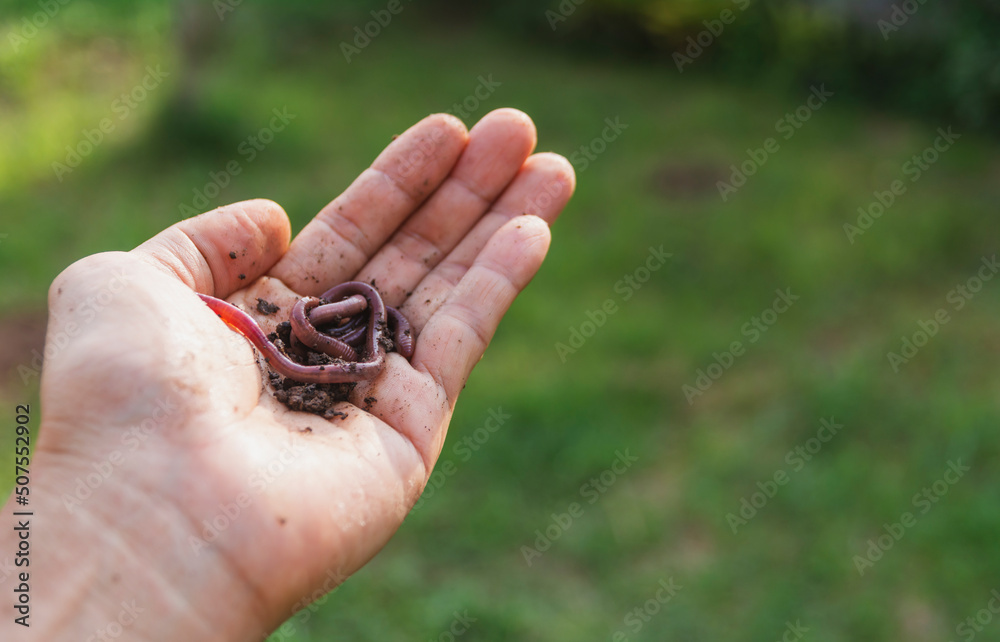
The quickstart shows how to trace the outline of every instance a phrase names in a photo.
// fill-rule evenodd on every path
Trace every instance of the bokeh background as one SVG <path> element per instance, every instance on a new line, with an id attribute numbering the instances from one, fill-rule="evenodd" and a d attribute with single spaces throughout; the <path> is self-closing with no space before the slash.
<path id="1" fill-rule="evenodd" d="M 385 552 L 316 608 L 292 619 L 272 640 L 450 640 L 456 612 L 475 619 L 459 640 L 937 640 L 1000 640 L 989 603 L 1000 582 L 1000 333 L 1000 280 L 974 281 L 996 253 L 1000 174 L 1000 7 L 992 0 L 956 3 L 870 0 L 582 0 L 461 3 L 440 1 L 0 1 L 0 10 L 0 422 L 13 426 L 15 403 L 38 403 L 34 357 L 43 345 L 47 283 L 73 260 L 98 251 L 130 248 L 189 213 L 242 199 L 267 196 L 285 206 L 296 230 L 365 168 L 391 137 L 431 111 L 453 111 L 471 125 L 491 109 L 510 105 L 530 113 L 539 127 L 539 149 L 570 156 L 578 173 L 578 193 L 554 229 L 555 243 L 543 271 L 515 305 L 462 397 L 432 485 Z M 297 117 L 250 160 L 240 146 L 267 124 L 276 107 Z M 217 189 L 205 188 L 235 158 L 243 170 Z M 107 117 L 115 127 L 89 150 L 81 142 Z M 753 172 L 735 192 L 720 188 L 746 161 Z M 655 273 L 642 273 L 652 246 L 671 255 Z M 164 74 L 133 103 L 121 100 L 159 68 Z M 800 298 L 782 313 L 769 313 L 779 289 Z M 871 205 L 898 180 L 905 189 L 887 208 Z M 941 308 L 949 317 L 930 337 L 918 335 Z M 843 427 L 827 442 L 815 440 L 824 419 Z M 814 90 L 830 97 L 791 120 Z M 13 431 L 3 430 L 2 462 L 12 461 Z M 891 534 L 906 511 L 915 517 L 898 538 Z M 926 152 L 948 128 L 960 138 Z M 1 464 L 3 492 L 14 483 L 7 463 Z M 780 147 L 754 164 L 769 137 Z M 945 482 L 950 462 L 970 470 Z M 490 413 L 510 415 L 495 432 Z M 611 299 L 617 312 L 592 315 Z M 628 126 L 609 135 L 607 120 Z"/>

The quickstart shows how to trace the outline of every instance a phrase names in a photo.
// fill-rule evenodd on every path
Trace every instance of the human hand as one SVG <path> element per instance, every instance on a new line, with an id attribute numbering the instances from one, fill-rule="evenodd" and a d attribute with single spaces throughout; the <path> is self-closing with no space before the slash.
<path id="1" fill-rule="evenodd" d="M 419 496 L 441 450 L 457 397 L 509 306 L 538 270 L 550 243 L 548 227 L 569 200 L 575 181 L 570 163 L 555 154 L 532 155 L 536 134 L 529 118 L 513 109 L 489 113 L 469 133 L 456 118 L 430 115 L 397 138 L 347 190 L 327 206 L 290 242 L 289 220 L 277 204 L 259 200 L 234 204 L 178 223 L 130 252 L 92 255 L 70 266 L 51 285 L 48 343 L 71 336 L 45 363 L 41 386 L 41 430 L 32 465 L 32 499 L 37 510 L 32 576 L 37 608 L 31 634 L 45 640 L 74 639 L 114 622 L 124 601 L 142 610 L 129 621 L 129 639 L 257 640 L 365 564 L 389 540 Z M 414 327 L 417 342 L 411 362 L 392 352 L 378 377 L 361 383 L 337 409 L 348 415 L 331 420 L 289 410 L 274 399 L 250 344 L 223 324 L 195 293 L 224 298 L 253 314 L 268 332 L 300 298 L 349 280 L 375 282 L 387 305 L 398 306 Z M 277 304 L 283 312 L 270 318 L 255 313 L 258 297 Z"/>

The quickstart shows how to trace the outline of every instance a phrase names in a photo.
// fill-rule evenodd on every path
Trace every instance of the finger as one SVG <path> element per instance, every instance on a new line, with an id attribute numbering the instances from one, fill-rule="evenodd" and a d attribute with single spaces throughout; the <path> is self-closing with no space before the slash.
<path id="1" fill-rule="evenodd" d="M 290 236 L 290 223 L 282 207 L 268 200 L 258 199 L 231 204 L 175 224 L 134 249 L 132 253 L 172 274 L 196 292 L 224 298 L 270 270 L 288 248 Z"/>
<path id="2" fill-rule="evenodd" d="M 566 205 L 575 188 L 575 175 L 571 164 L 560 155 L 544 153 L 534 155 L 527 160 L 517 176 L 493 207 L 476 225 L 450 254 L 422 280 L 402 306 L 401 310 L 419 334 L 420 330 L 449 296 L 452 290 L 461 280 L 494 233 L 509 220 L 522 214 L 532 214 L 551 224 Z"/>
<path id="3" fill-rule="evenodd" d="M 517 295 L 530 281 L 542 263 L 550 243 L 550 233 L 546 220 L 530 215 L 511 220 L 497 231 L 447 299 L 428 322 L 419 338 L 413 360 L 413 367 L 426 370 L 442 387 L 448 399 L 453 403 L 476 363 L 480 360 L 500 321 Z"/>
<path id="4" fill-rule="evenodd" d="M 435 114 L 422 120 L 393 141 L 347 189 L 324 208 L 295 238 L 289 250 L 270 274 L 304 295 L 318 294 L 334 285 L 351 279 L 396 229 L 446 178 L 466 145 L 468 133 L 459 119 L 445 114 Z"/>
<path id="5" fill-rule="evenodd" d="M 387 243 L 355 277 L 359 281 L 376 282 L 387 303 L 394 306 L 401 304 L 405 297 L 434 266 L 455 247 L 517 174 L 536 144 L 537 137 L 534 125 L 527 115 L 515 109 L 499 109 L 488 114 L 473 127 L 469 134 L 469 142 L 449 177 L 416 213 L 409 218 Z"/>

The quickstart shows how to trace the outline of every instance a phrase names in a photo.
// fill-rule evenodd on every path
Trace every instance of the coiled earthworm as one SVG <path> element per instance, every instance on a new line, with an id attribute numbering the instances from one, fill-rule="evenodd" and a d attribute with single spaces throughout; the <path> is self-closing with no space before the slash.
<path id="1" fill-rule="evenodd" d="M 320 299 L 313 297 L 304 297 L 293 306 L 290 318 L 292 334 L 297 340 L 314 350 L 347 361 L 357 361 L 357 353 L 351 345 L 335 337 L 319 332 L 314 325 L 310 312 L 322 304 Z"/>
<path id="2" fill-rule="evenodd" d="M 361 282 L 347 282 L 331 288 L 320 297 L 303 297 L 293 306 L 290 320 L 292 340 L 338 360 L 333 363 L 313 366 L 300 364 L 290 358 L 269 340 L 254 319 L 231 303 L 206 295 L 198 295 L 227 325 L 247 338 L 263 355 L 272 369 L 285 377 L 304 383 L 335 383 L 354 382 L 373 378 L 382 370 L 385 360 L 385 347 L 381 338 L 385 329 L 391 333 L 397 351 L 408 360 L 413 355 L 414 345 L 410 324 L 397 309 L 385 305 L 378 291 L 369 284 Z M 321 332 L 316 325 L 333 325 Z M 366 321 L 360 316 L 366 309 L 369 313 Z"/>

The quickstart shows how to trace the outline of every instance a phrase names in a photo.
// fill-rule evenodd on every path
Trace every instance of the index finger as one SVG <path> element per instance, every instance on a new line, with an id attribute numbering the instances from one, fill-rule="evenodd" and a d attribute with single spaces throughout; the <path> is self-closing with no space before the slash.
<path id="1" fill-rule="evenodd" d="M 447 177 L 468 142 L 468 133 L 461 120 L 446 114 L 434 114 L 423 119 L 394 140 L 344 192 L 330 203 L 296 236 L 287 252 L 268 274 L 303 295 L 318 295 L 333 285 L 351 279 L 399 226 Z"/>

